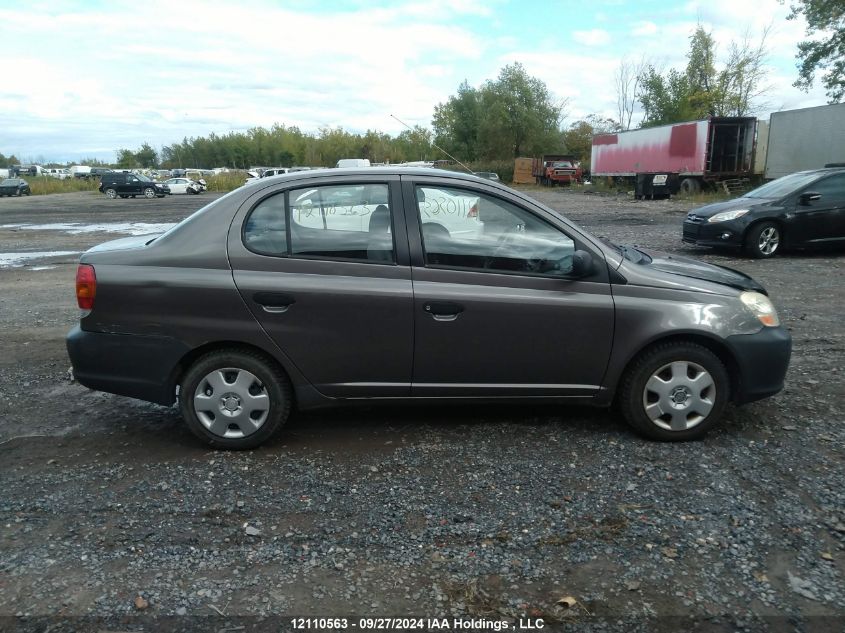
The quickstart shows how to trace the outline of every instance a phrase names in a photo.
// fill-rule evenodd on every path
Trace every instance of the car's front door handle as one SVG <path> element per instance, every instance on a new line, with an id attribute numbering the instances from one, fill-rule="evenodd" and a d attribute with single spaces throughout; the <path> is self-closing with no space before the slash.
<path id="1" fill-rule="evenodd" d="M 281 313 L 285 312 L 295 303 L 295 299 L 291 296 L 283 293 L 263 292 L 259 292 L 254 294 L 253 298 L 255 302 L 262 306 L 264 311 L 270 313 Z"/>
<path id="2" fill-rule="evenodd" d="M 459 304 L 451 302 L 426 302 L 423 307 L 426 312 L 432 315 L 433 318 L 438 321 L 454 321 L 464 310 L 463 306 Z"/>

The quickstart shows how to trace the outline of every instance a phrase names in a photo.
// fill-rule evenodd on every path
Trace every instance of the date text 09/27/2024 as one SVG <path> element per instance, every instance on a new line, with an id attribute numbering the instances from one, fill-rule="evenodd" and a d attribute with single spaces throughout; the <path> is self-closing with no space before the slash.
<path id="1" fill-rule="evenodd" d="M 468 632 L 477 631 L 499 631 L 510 630 L 535 631 L 544 628 L 544 619 L 519 619 L 515 622 L 504 620 L 489 620 L 481 618 L 411 618 L 407 617 L 391 618 L 368 617 L 355 619 L 345 618 L 315 618 L 293 618 L 290 623 L 293 630 L 333 631 L 354 630 L 392 630 L 399 631 L 418 630 L 422 631 L 443 630 L 451 630 Z"/>

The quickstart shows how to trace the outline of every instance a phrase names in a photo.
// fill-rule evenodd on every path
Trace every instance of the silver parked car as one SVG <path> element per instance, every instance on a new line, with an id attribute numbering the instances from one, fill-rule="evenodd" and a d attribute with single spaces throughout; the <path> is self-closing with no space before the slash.
<path id="1" fill-rule="evenodd" d="M 177 401 L 192 432 L 212 446 L 236 449 L 256 447 L 280 429 L 292 410 L 361 402 L 440 402 L 587 403 L 605 407 L 616 401 L 626 420 L 643 435 L 660 440 L 699 439 L 719 421 L 728 402 L 742 404 L 774 394 L 782 388 L 792 343 L 762 285 L 738 271 L 598 239 L 529 197 L 497 183 L 462 174 L 410 168 L 367 168 L 302 172 L 253 181 L 205 207 L 160 237 L 127 238 L 97 246 L 81 256 L 76 285 L 82 317 L 67 339 L 76 379 L 92 388 L 169 405 Z"/>

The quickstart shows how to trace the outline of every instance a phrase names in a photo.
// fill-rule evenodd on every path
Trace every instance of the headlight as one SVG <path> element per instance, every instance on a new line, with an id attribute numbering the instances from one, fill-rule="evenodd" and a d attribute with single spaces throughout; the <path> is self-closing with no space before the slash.
<path id="1" fill-rule="evenodd" d="M 755 315 L 764 326 L 773 327 L 779 326 L 779 319 L 775 309 L 771 301 L 764 295 L 758 292 L 746 291 L 741 294 L 740 298 L 745 307 Z"/>
<path id="2" fill-rule="evenodd" d="M 750 211 L 747 209 L 740 209 L 736 210 L 721 212 L 716 214 L 710 217 L 707 221 L 710 223 L 721 222 L 733 220 L 743 216 Z"/>

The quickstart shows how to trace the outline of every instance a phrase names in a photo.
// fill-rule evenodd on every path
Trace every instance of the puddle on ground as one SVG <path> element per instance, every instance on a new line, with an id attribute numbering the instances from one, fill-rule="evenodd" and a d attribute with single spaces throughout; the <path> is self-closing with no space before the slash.
<path id="1" fill-rule="evenodd" d="M 28 223 L 0 225 L 2 229 L 59 231 L 73 235 L 98 232 L 111 233 L 120 233 L 135 236 L 162 233 L 173 227 L 176 223 L 147 223 L 137 222 L 123 223 L 116 222 L 112 223 L 97 223 L 93 224 L 71 223 L 32 224 Z"/>
<path id="2" fill-rule="evenodd" d="M 0 253 L 0 268 L 17 268 L 26 265 L 29 261 L 34 260 L 73 255 L 78 255 L 81 251 L 45 251 L 43 252 L 22 252 Z M 43 266 L 37 268 L 42 270 L 53 267 Z"/>

